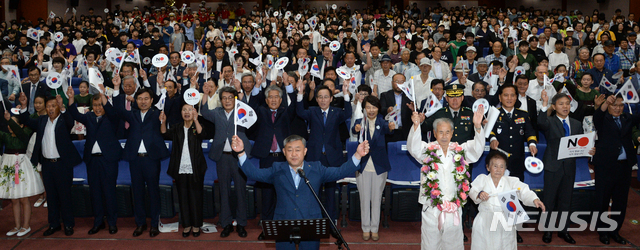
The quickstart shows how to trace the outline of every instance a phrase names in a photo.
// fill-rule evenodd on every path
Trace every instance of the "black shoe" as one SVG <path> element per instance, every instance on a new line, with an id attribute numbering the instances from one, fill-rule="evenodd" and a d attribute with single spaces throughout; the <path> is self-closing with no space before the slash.
<path id="1" fill-rule="evenodd" d="M 66 236 L 70 236 L 74 234 L 74 232 L 73 227 L 65 227 L 64 229 L 64 233 Z"/>
<path id="2" fill-rule="evenodd" d="M 464 242 L 468 242 L 468 238 L 465 234 L 464 237 Z"/>
<path id="3" fill-rule="evenodd" d="M 265 232 L 261 232 L 259 236 L 258 235 L 258 240 L 262 241 L 263 239 L 264 241 L 264 236 L 265 238 L 264 233 Z"/>
<path id="4" fill-rule="evenodd" d="M 625 245 L 627 244 L 627 241 L 617 233 L 613 233 L 612 232 L 611 237 L 613 240 L 614 241 L 620 244 Z"/>
<path id="5" fill-rule="evenodd" d="M 190 235 L 191 231 L 191 229 L 188 229 L 190 230 L 185 232 L 183 229 L 182 236 L 186 238 L 187 237 Z"/>
<path id="6" fill-rule="evenodd" d="M 220 235 L 220 237 L 224 238 L 229 236 L 230 233 L 234 231 L 233 225 L 232 224 L 228 224 L 230 225 L 225 226 L 223 230 Z"/>
<path id="7" fill-rule="evenodd" d="M 239 236 L 243 238 L 246 237 L 247 237 L 247 232 L 244 227 L 245 226 L 241 226 L 239 224 L 236 228 L 236 230 Z"/>
<path id="8" fill-rule="evenodd" d="M 145 231 L 146 231 L 147 227 L 147 225 L 145 224 L 141 226 L 139 226 L 134 230 L 133 235 L 134 237 L 138 237 L 139 236 Z"/>
<path id="9" fill-rule="evenodd" d="M 606 234 L 600 234 L 599 238 L 600 242 L 606 245 L 609 245 L 610 243 L 609 235 L 605 233 Z"/>
<path id="10" fill-rule="evenodd" d="M 88 232 L 89 235 L 92 235 L 98 233 L 101 229 L 105 229 L 105 225 L 104 222 L 99 225 L 100 226 L 95 226 L 91 228 Z"/>
<path id="11" fill-rule="evenodd" d="M 575 240 L 570 236 L 568 232 L 562 233 L 564 232 L 559 232 L 558 235 L 561 238 L 566 242 L 570 244 L 576 244 Z"/>
<path id="12" fill-rule="evenodd" d="M 201 229 L 197 231 L 197 232 L 192 230 L 192 233 L 193 237 L 197 237 L 200 236 L 201 232 Z"/>
<path id="13" fill-rule="evenodd" d="M 542 239 L 544 243 L 550 243 L 552 240 L 552 233 L 550 232 L 544 232 Z"/>
<path id="14" fill-rule="evenodd" d="M 117 226 L 109 226 L 109 234 L 115 234 L 119 231 L 118 230 Z"/>
<path id="15" fill-rule="evenodd" d="M 56 232 L 61 230 L 61 228 L 59 227 L 54 228 L 50 227 L 45 231 L 43 232 L 43 236 L 49 236 Z"/>
<path id="16" fill-rule="evenodd" d="M 523 243 L 523 239 L 522 238 L 519 234 L 518 232 L 517 234 L 517 242 L 519 243 Z"/>
<path id="17" fill-rule="evenodd" d="M 150 237 L 157 237 L 155 236 L 159 235 L 160 232 L 158 227 L 157 226 L 155 227 L 151 227 L 150 231 L 149 232 Z"/>

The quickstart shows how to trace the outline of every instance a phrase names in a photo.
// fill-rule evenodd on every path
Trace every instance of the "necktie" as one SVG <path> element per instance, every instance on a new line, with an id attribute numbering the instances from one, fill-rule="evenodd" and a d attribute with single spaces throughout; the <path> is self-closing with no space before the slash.
<path id="1" fill-rule="evenodd" d="M 619 129 L 621 128 L 621 124 L 620 117 L 614 117 L 614 121 L 615 121 Z"/>
<path id="2" fill-rule="evenodd" d="M 563 127 L 565 132 L 565 136 L 570 136 L 570 128 L 565 119 L 564 121 L 563 119 L 562 124 L 563 122 Z"/>
<path id="3" fill-rule="evenodd" d="M 627 159 L 625 149 L 624 151 L 624 147 L 621 147 L 619 155 L 617 159 L 618 160 L 625 160 Z M 621 122 L 620 117 L 614 117 L 614 121 L 615 121 L 619 129 L 621 129 Z"/>
<path id="4" fill-rule="evenodd" d="M 127 111 L 131 111 L 131 102 L 127 100 L 125 100 L 125 108 Z M 125 121 L 125 129 L 128 129 L 130 125 L 129 123 Z"/>
<path id="5" fill-rule="evenodd" d="M 458 112 L 456 111 L 452 112 L 454 113 L 454 118 L 453 116 L 454 120 L 458 115 Z"/>
<path id="6" fill-rule="evenodd" d="M 512 113 L 510 112 L 509 111 L 508 115 L 511 120 L 512 117 Z"/>
<path id="7" fill-rule="evenodd" d="M 322 112 L 323 116 L 323 124 L 326 125 L 327 116 L 327 112 L 325 111 Z"/>
<path id="8" fill-rule="evenodd" d="M 271 152 L 276 152 L 278 147 L 276 137 L 274 133 L 271 146 Z M 276 111 L 272 111 L 272 115 L 271 116 L 272 122 L 275 122 L 275 119 Z"/>
<path id="9" fill-rule="evenodd" d="M 29 99 L 30 101 L 28 109 L 29 113 L 31 114 L 35 112 L 34 105 L 34 101 L 36 89 L 37 85 L 36 84 L 32 84 L 31 86 L 30 99 Z"/>

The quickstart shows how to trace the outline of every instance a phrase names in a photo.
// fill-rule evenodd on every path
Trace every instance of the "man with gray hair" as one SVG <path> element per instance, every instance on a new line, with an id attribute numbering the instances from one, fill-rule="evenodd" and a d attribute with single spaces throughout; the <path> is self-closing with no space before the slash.
<path id="1" fill-rule="evenodd" d="M 330 167 L 324 166 L 318 161 L 308 162 L 304 160 L 307 152 L 306 141 L 302 136 L 292 135 L 284 139 L 282 152 L 287 162 L 275 162 L 270 169 L 258 169 L 248 160 L 244 148 L 244 142 L 237 136 L 233 137 L 232 147 L 238 156 L 240 168 L 250 178 L 262 182 L 273 184 L 278 197 L 273 220 L 319 219 L 323 217 L 319 203 L 315 199 L 311 190 L 304 183 L 304 175 L 315 191 L 319 192 L 321 185 L 326 182 L 336 181 L 358 170 L 361 158 L 369 153 L 369 142 L 365 141 L 359 144 L 355 153 L 350 159 L 339 167 Z M 299 244 L 300 249 L 319 249 L 319 241 L 303 241 Z M 276 249 L 296 249 L 293 242 L 276 242 Z"/>
<path id="2" fill-rule="evenodd" d="M 187 68 L 183 71 L 182 86 L 184 86 L 193 88 L 197 88 L 200 92 L 202 92 L 202 88 L 206 80 L 203 74 L 197 72 L 197 67 L 198 67 L 196 63 L 192 63 L 187 65 Z"/>
<path id="3" fill-rule="evenodd" d="M 403 48 L 401 51 L 401 61 L 395 64 L 393 69 L 396 73 L 400 73 L 403 74 L 408 70 L 413 69 L 411 68 L 417 67 L 415 64 L 409 61 L 411 52 L 408 48 Z"/>
<path id="4" fill-rule="evenodd" d="M 252 156 L 260 159 L 260 169 L 265 169 L 269 168 L 276 162 L 283 162 L 285 159 L 282 150 L 286 145 L 282 141 L 291 134 L 290 125 L 296 116 L 295 111 L 295 105 L 281 105 L 283 98 L 283 90 L 276 85 L 271 85 L 264 91 L 266 106 L 261 102 L 251 101 L 250 105 L 256 112 L 258 119 L 255 130 L 254 146 L 252 150 Z M 274 212 L 276 203 L 276 193 L 272 184 L 259 182 L 255 185 L 262 189 L 262 207 L 260 216 L 261 220 L 272 220 L 274 216 Z M 264 233 L 261 233 L 257 240 L 264 240 Z M 242 78 L 244 83 L 245 77 Z M 257 96 L 252 98 L 258 99 Z"/>

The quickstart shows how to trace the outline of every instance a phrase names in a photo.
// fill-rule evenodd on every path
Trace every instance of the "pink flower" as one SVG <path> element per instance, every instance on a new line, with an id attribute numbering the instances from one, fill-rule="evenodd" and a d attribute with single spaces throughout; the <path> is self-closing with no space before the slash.
<path id="1" fill-rule="evenodd" d="M 438 196 L 442 193 L 438 190 L 435 190 L 435 189 L 431 191 L 431 195 L 434 196 Z"/>
<path id="2" fill-rule="evenodd" d="M 438 171 L 439 167 L 437 163 L 436 165 L 435 162 L 433 168 L 435 171 Z"/>
<path id="3" fill-rule="evenodd" d="M 421 169 L 422 172 L 424 173 L 428 173 L 429 171 L 429 167 L 427 166 L 423 166 Z"/>
<path id="4" fill-rule="evenodd" d="M 464 166 L 458 166 L 456 169 L 457 172 L 462 173 L 463 173 L 464 169 L 465 170 Z"/>
<path id="5" fill-rule="evenodd" d="M 428 148 L 428 150 L 434 150 L 435 148 L 434 144 L 430 144 Z"/>
<path id="6" fill-rule="evenodd" d="M 461 151 L 462 149 L 462 147 L 458 146 L 456 146 L 455 151 Z"/>
<path id="7" fill-rule="evenodd" d="M 463 183 L 462 187 L 463 191 L 467 192 L 468 190 L 469 192 L 469 187 L 466 182 L 464 183 Z"/>
<path id="8" fill-rule="evenodd" d="M 434 189 L 438 189 L 439 186 L 438 183 L 433 183 L 432 189 L 433 188 Z"/>
<path id="9" fill-rule="evenodd" d="M 465 192 L 461 192 L 460 194 L 460 198 L 464 200 L 468 199 L 467 198 L 467 194 Z"/>
<path id="10" fill-rule="evenodd" d="M 458 198 L 456 201 L 456 204 L 459 208 L 460 206 L 460 201 Z"/>
<path id="11" fill-rule="evenodd" d="M 428 156 L 424 159 L 424 163 L 427 164 L 428 164 L 432 161 L 434 160 L 430 157 Z"/>

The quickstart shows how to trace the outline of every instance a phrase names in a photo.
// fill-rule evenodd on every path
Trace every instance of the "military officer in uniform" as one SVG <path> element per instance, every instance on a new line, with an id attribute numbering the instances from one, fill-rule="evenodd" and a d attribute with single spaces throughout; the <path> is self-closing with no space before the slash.
<path id="1" fill-rule="evenodd" d="M 464 96 L 464 90 L 465 86 L 461 84 L 452 84 L 445 87 L 447 106 L 437 111 L 431 116 L 425 119 L 425 120 L 422 124 L 421 130 L 425 133 L 433 131 L 433 121 L 439 118 L 448 118 L 452 120 L 454 124 L 454 133 L 451 141 L 461 144 L 469 140 L 473 139 L 474 131 L 472 119 L 474 113 L 470 108 L 462 107 Z M 430 136 L 431 140 L 436 139 L 432 136 Z"/>
<path id="2" fill-rule="evenodd" d="M 491 133 L 489 138 L 491 150 L 500 150 L 508 156 L 508 161 L 507 165 L 510 172 L 509 176 L 517 177 L 524 182 L 524 174 L 525 168 L 524 164 L 525 156 L 524 144 L 527 143 L 531 154 L 535 156 L 537 153 L 537 149 L 536 145 L 537 141 L 536 133 L 531 123 L 528 112 L 514 107 L 518 99 L 517 88 L 512 84 L 505 84 L 498 89 L 497 93 L 499 97 L 501 105 L 498 109 L 500 113 Z M 517 233 L 517 242 L 522 244 L 523 240 Z"/>
<path id="3" fill-rule="evenodd" d="M 474 135 L 474 129 L 473 118 L 474 112 L 469 107 L 462 107 L 465 85 L 459 84 L 451 84 L 444 87 L 446 94 L 446 99 L 448 106 L 444 107 L 429 117 L 425 119 L 421 126 L 423 134 L 423 138 L 430 138 L 432 142 L 436 138 L 430 134 L 433 129 L 433 122 L 439 118 L 448 118 L 452 120 L 454 125 L 453 135 L 450 141 L 461 144 L 473 139 Z M 463 209 L 463 222 L 469 216 L 467 227 L 471 228 L 469 225 L 472 220 L 471 215 L 475 213 L 475 207 L 473 207 L 473 203 L 467 203 Z M 464 235 L 464 242 L 468 241 L 467 235 Z M 473 167 L 470 165 L 468 170 L 470 174 Z"/>

